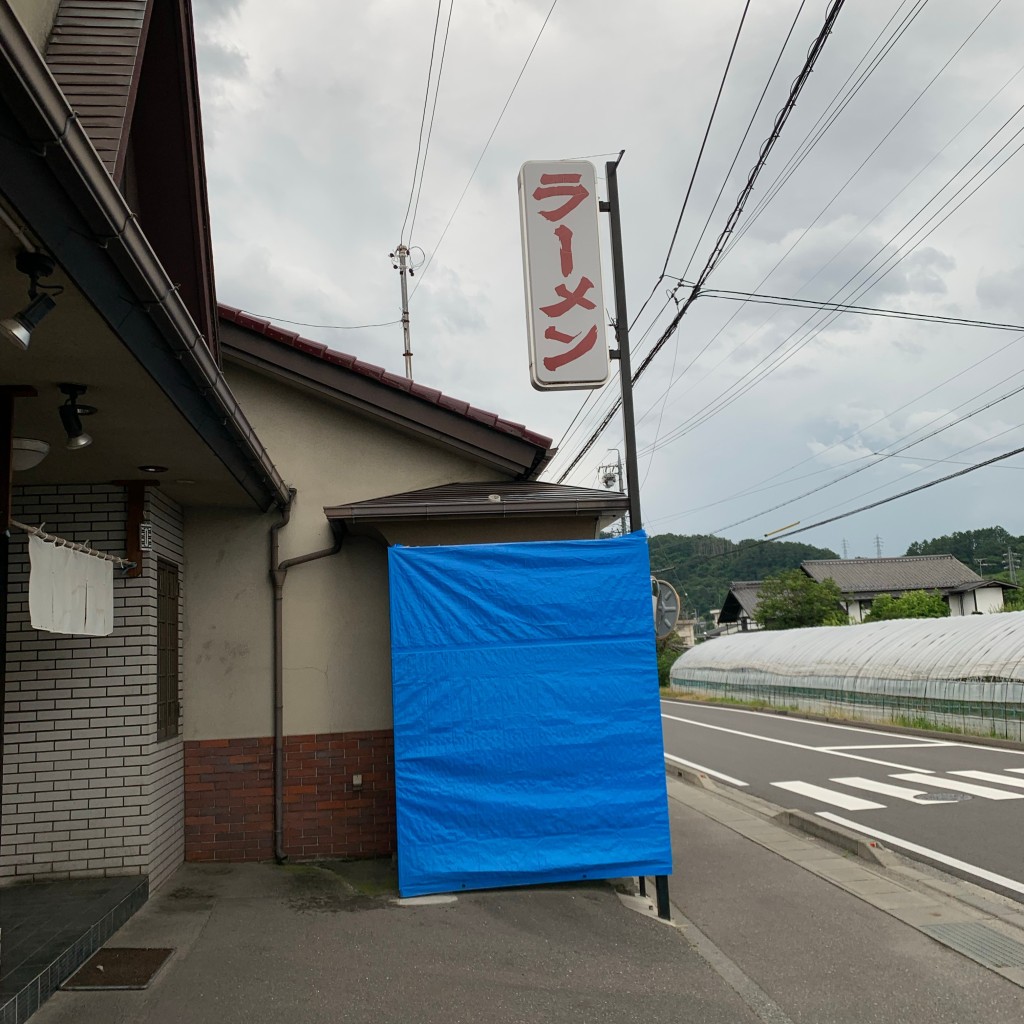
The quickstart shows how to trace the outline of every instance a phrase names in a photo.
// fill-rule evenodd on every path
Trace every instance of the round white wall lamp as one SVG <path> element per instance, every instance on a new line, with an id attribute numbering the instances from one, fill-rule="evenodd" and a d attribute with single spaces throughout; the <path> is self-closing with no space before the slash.
<path id="1" fill-rule="evenodd" d="M 47 442 L 35 439 L 14 437 L 12 442 L 13 470 L 22 471 L 34 468 L 49 454 L 50 446 Z"/>

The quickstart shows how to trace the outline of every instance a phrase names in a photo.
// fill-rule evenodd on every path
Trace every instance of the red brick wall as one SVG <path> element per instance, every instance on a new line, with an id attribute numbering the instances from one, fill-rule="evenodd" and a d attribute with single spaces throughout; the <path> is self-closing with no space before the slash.
<path id="1" fill-rule="evenodd" d="M 290 858 L 367 857 L 391 854 L 396 847 L 393 733 L 389 730 L 285 737 L 284 850 Z M 185 742 L 185 856 L 188 861 L 265 861 L 273 858 L 273 742 L 271 737 L 194 741 Z M 362 774 L 362 788 L 354 789 L 352 778 Z"/>

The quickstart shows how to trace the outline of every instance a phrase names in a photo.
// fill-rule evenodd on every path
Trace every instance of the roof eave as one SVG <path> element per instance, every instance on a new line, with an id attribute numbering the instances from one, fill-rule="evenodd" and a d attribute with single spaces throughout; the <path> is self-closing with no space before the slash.
<path id="1" fill-rule="evenodd" d="M 401 429 L 430 439 L 520 480 L 534 480 L 554 454 L 554 450 L 485 423 L 476 421 L 338 365 L 326 362 L 315 355 L 284 345 L 229 321 L 222 321 L 220 336 L 223 358 L 263 371 Z"/>
<path id="2" fill-rule="evenodd" d="M 6 1 L 0 4 L 0 83 L 4 97 L 32 148 L 14 142 L 8 155 L 11 161 L 42 160 L 74 203 L 91 233 L 79 240 L 68 225 L 41 226 L 36 218 L 33 228 L 73 278 L 87 251 L 94 261 L 100 252 L 127 286 L 142 317 L 125 316 L 123 297 L 118 312 L 90 296 L 97 309 L 252 499 L 262 509 L 288 503 L 288 489 L 238 405 L 190 315 L 87 136 L 42 59 Z"/>

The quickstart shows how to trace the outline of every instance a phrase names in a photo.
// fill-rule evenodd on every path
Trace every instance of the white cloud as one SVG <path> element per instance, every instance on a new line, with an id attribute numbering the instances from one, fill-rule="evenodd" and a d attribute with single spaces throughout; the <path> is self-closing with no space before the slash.
<path id="1" fill-rule="evenodd" d="M 579 393 L 537 394 L 528 382 L 515 178 L 523 160 L 626 151 L 619 176 L 629 303 L 635 316 L 661 268 L 742 7 L 740 0 L 700 5 L 648 0 L 627 7 L 615 0 L 560 0 L 443 243 L 439 239 L 547 12 L 548 0 L 487 0 L 455 7 L 414 239 L 434 261 L 418 275 L 411 320 L 417 379 L 559 438 L 584 399 Z M 318 0 L 195 0 L 219 297 L 227 303 L 293 320 L 348 325 L 397 320 L 398 281 L 389 264 L 408 201 L 436 6 L 411 0 L 326 4 Z M 975 5 L 933 0 L 713 275 L 708 286 L 752 291 L 781 259 L 759 291 L 852 301 L 875 268 L 892 266 L 915 240 L 921 244 L 855 300 L 866 304 L 996 320 L 1024 314 L 1015 292 L 1022 266 L 1013 161 L 945 222 L 932 200 L 947 180 L 1024 100 L 1024 74 L 1004 85 L 1018 67 L 1024 10 L 1004 3 L 924 94 L 920 94 L 985 13 Z M 906 322 L 748 305 L 701 299 L 636 388 L 640 445 L 663 444 L 651 463 L 641 459 L 644 507 L 654 530 L 704 531 L 757 513 L 807 488 L 796 477 L 826 480 L 843 459 L 886 446 L 939 411 L 953 409 L 1023 366 L 1014 348 L 965 373 L 965 368 L 1009 341 L 1007 334 Z M 761 0 L 752 7 L 667 272 L 682 275 L 798 4 L 796 0 Z M 982 496 L 992 484 L 985 472 L 806 536 L 838 550 L 845 534 L 854 553 L 871 554 L 876 532 L 895 554 L 913 539 L 989 523 L 994 514 Z M 892 13 L 892 3 L 864 0 L 845 7 L 747 210 L 747 219 Z M 808 5 L 688 273 L 701 267 L 820 23 L 823 5 Z M 928 463 L 1024 419 L 1024 402 L 1008 401 L 907 454 L 921 479 L 955 468 Z M 398 325 L 362 331 L 302 330 L 310 336 L 401 373 L 402 336 Z M 785 511 L 797 518 L 880 485 L 897 489 L 908 462 L 892 459 Z M 616 419 L 569 479 L 592 486 L 609 447 L 622 445 Z M 633 334 L 637 362 L 670 318 L 671 304 L 646 340 L 640 338 L 665 300 L 663 282 Z M 729 534 L 756 535 L 779 525 L 773 513 Z M 753 489 L 754 493 L 675 520 L 665 517 Z M 1000 476 L 1005 508 L 1013 504 L 1016 474 Z M 590 407 L 605 409 L 612 396 L 600 395 Z M 858 428 L 866 433 L 825 451 Z"/>

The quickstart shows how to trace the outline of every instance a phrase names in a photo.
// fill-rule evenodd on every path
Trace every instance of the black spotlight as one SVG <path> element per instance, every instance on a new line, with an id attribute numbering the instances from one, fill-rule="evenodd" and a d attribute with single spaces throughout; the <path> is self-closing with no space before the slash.
<path id="1" fill-rule="evenodd" d="M 67 437 L 66 449 L 75 450 L 89 446 L 93 439 L 83 428 L 81 420 L 82 411 L 92 411 L 89 407 L 81 407 L 76 399 L 87 391 L 87 386 L 76 384 L 64 383 L 59 385 L 59 390 L 67 396 L 65 403 L 58 408 L 60 418 Z"/>
<path id="2" fill-rule="evenodd" d="M 32 332 L 57 305 L 52 296 L 60 293 L 64 289 L 58 285 L 41 285 L 38 280 L 53 273 L 55 266 L 54 261 L 43 253 L 23 251 L 16 256 L 16 268 L 30 278 L 28 293 L 30 303 L 11 317 L 0 321 L 0 335 L 23 350 L 29 347 Z"/>

